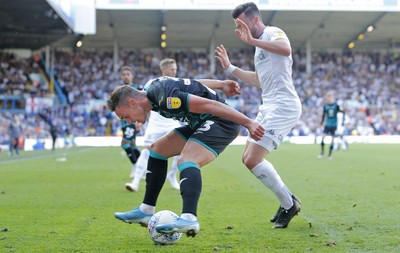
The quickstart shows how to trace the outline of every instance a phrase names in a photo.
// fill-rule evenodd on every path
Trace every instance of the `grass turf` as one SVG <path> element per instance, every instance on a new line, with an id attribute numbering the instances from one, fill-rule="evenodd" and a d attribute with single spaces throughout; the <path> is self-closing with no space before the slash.
<path id="1" fill-rule="evenodd" d="M 311 252 L 400 252 L 400 239 L 398 218 L 400 187 L 400 174 L 398 170 L 400 146 L 396 145 L 376 145 L 357 144 L 351 145 L 349 151 L 333 153 L 334 160 L 316 159 L 319 149 L 318 145 L 284 145 L 267 157 L 275 166 L 288 187 L 302 200 L 303 206 L 299 216 L 295 217 L 287 229 L 273 229 L 269 219 L 275 212 L 279 204 L 275 196 L 258 181 L 241 163 L 242 146 L 231 146 L 212 163 L 202 169 L 203 190 L 199 205 L 198 216 L 201 226 L 200 234 L 193 238 L 183 236 L 177 244 L 165 246 L 154 245 L 144 228 L 120 222 L 113 217 L 114 211 L 127 211 L 139 205 L 143 198 L 145 183 L 143 180 L 138 193 L 125 192 L 123 185 L 129 181 L 130 163 L 117 147 L 97 148 L 77 148 L 52 151 L 23 152 L 20 157 L 9 157 L 4 152 L 0 154 L 0 252 Z M 180 194 L 166 183 L 158 202 L 157 211 L 167 209 L 179 214 L 181 207 Z"/>

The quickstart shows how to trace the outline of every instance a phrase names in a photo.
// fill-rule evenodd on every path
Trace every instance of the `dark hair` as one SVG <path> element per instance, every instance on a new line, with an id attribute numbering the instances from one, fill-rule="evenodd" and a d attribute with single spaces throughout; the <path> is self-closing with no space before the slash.
<path id="1" fill-rule="evenodd" d="M 126 70 L 131 72 L 133 76 L 134 73 L 132 68 L 128 66 L 123 66 L 120 70 L 120 74 L 124 71 Z"/>
<path id="2" fill-rule="evenodd" d="M 128 104 L 128 99 L 131 98 L 138 98 L 140 94 L 141 93 L 137 90 L 133 88 L 128 85 L 124 85 L 120 86 L 117 86 L 114 90 L 110 95 L 107 101 L 107 107 L 110 111 L 114 112 L 116 107 L 119 106 L 127 106 Z"/>
<path id="3" fill-rule="evenodd" d="M 245 16 L 248 17 L 252 17 L 256 15 L 259 16 L 261 16 L 260 12 L 258 8 L 255 3 L 251 2 L 247 2 L 239 5 L 234 9 L 231 12 L 233 19 L 237 19 L 242 13 L 245 13 Z"/>

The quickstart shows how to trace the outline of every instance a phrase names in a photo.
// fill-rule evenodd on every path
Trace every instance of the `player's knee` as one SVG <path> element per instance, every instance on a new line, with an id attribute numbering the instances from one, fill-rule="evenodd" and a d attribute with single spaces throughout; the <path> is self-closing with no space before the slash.
<path id="1" fill-rule="evenodd" d="M 247 152 L 245 152 L 242 157 L 242 163 L 250 170 L 256 166 L 259 162 L 255 161 L 257 160 L 253 158 L 255 157 L 253 157 Z"/>

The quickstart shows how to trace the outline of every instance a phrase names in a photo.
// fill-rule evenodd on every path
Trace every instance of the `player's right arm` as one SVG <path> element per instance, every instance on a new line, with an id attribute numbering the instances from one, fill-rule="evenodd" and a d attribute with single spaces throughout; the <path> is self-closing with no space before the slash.
<path id="1" fill-rule="evenodd" d="M 322 127 L 324 125 L 325 113 L 325 106 L 323 106 L 323 112 L 321 122 Z"/>
<path id="2" fill-rule="evenodd" d="M 238 67 L 236 67 L 231 73 L 232 75 L 241 80 L 249 85 L 258 87 L 260 86 L 258 78 L 256 72 L 252 71 L 246 71 Z M 215 51 L 215 57 L 220 63 L 224 70 L 227 71 L 228 69 L 231 65 L 229 58 L 229 57 L 225 48 L 223 45 L 217 46 L 217 47 Z"/>
<path id="3" fill-rule="evenodd" d="M 204 98 L 191 94 L 189 100 L 189 111 L 194 113 L 201 114 L 211 114 L 218 117 L 228 120 L 245 127 L 248 129 L 251 136 L 254 140 L 260 140 L 264 136 L 265 130 L 259 123 L 249 118 L 243 114 L 236 110 L 223 103 L 217 101 Z"/>
<path id="4" fill-rule="evenodd" d="M 291 47 L 288 39 L 285 33 L 280 29 L 274 32 L 278 36 L 273 40 L 268 41 L 252 37 L 249 27 L 246 24 L 246 23 L 239 19 L 236 19 L 235 22 L 237 27 L 235 30 L 236 35 L 244 42 L 248 44 L 256 47 L 261 48 L 272 53 L 284 56 L 291 56 Z"/>
<path id="5" fill-rule="evenodd" d="M 214 90 L 219 90 L 223 91 L 225 95 L 230 96 L 241 95 L 240 87 L 238 83 L 232 80 L 224 80 L 204 79 L 198 79 L 196 80 L 209 88 L 210 88 Z"/>

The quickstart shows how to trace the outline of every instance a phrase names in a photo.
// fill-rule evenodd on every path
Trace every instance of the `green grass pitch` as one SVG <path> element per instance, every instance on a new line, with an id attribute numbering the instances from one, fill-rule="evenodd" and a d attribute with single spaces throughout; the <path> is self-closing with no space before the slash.
<path id="1" fill-rule="evenodd" d="M 114 211 L 127 211 L 139 205 L 143 198 L 145 184 L 142 180 L 139 193 L 131 193 L 124 190 L 123 185 L 129 181 L 130 163 L 118 147 L 96 148 L 83 147 L 50 151 L 25 152 L 19 157 L 8 157 L 6 152 L 0 153 L 0 252 L 255 252 L 400 252 L 400 170 L 399 145 L 368 144 L 353 144 L 347 152 L 339 151 L 334 153 L 332 162 L 326 159 L 317 160 L 320 145 L 303 145 L 283 144 L 278 151 L 272 153 L 268 158 L 275 166 L 286 184 L 302 200 L 302 211 L 293 220 L 287 229 L 273 229 L 269 219 L 275 212 L 279 204 L 275 196 L 258 181 L 241 163 L 242 146 L 231 146 L 212 163 L 202 169 L 203 187 L 198 213 L 201 229 L 200 233 L 194 238 L 183 236 L 177 244 L 165 246 L 155 245 L 148 236 L 146 229 L 134 224 L 127 224 L 113 218 Z M 180 214 L 181 204 L 180 194 L 166 182 L 159 199 L 157 211 L 166 209 Z"/>

